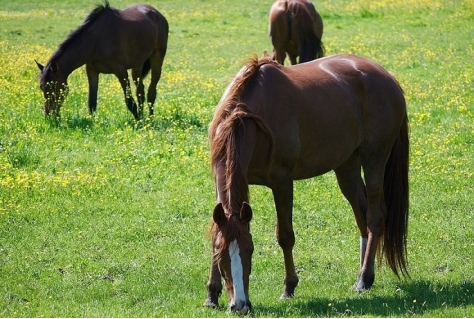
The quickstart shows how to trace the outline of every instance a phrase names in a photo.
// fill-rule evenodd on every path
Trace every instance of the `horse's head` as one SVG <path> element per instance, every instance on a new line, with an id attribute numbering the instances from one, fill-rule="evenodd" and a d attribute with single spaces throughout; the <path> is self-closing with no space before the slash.
<path id="1" fill-rule="evenodd" d="M 52 61 L 45 66 L 42 65 L 35 60 L 36 63 L 41 72 L 40 77 L 40 87 L 43 93 L 44 99 L 45 97 L 44 111 L 46 115 L 52 114 L 59 115 L 59 110 L 68 92 L 67 77 L 59 68 L 57 63 L 54 61 Z"/>
<path id="2" fill-rule="evenodd" d="M 248 203 L 243 202 L 240 212 L 232 212 L 226 215 L 223 205 L 220 203 L 216 205 L 213 215 L 214 224 L 213 239 L 213 248 L 221 275 L 224 279 L 229 298 L 229 306 L 232 311 L 242 314 L 246 314 L 250 312 L 251 306 L 248 293 L 249 287 L 249 278 L 251 271 L 251 260 L 253 252 L 253 243 L 250 231 L 250 221 L 252 217 L 252 210 Z"/>

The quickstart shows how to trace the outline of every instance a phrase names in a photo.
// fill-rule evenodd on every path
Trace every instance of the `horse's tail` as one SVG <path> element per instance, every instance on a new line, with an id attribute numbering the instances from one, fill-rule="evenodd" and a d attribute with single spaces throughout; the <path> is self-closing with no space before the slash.
<path id="1" fill-rule="evenodd" d="M 142 67 L 141 77 L 142 79 L 146 77 L 150 71 L 151 67 L 151 64 L 149 59 L 147 59 L 144 63 Z"/>
<path id="2" fill-rule="evenodd" d="M 384 189 L 384 193 L 385 201 L 388 213 L 385 225 L 384 237 L 382 245 L 382 251 L 391 270 L 400 278 L 400 274 L 410 277 L 407 270 L 407 233 L 409 210 L 409 185 L 408 180 L 409 154 L 408 118 L 406 113 L 397 138 L 393 146 L 387 163 L 385 168 Z"/>
<path id="3" fill-rule="evenodd" d="M 323 25 L 321 17 L 311 2 L 307 5 L 297 2 L 292 2 L 289 3 L 288 9 L 292 20 L 291 23 L 292 27 L 297 27 L 300 39 L 299 56 L 299 63 L 307 62 L 324 56 L 324 46 L 321 39 L 323 30 Z"/>
<path id="4" fill-rule="evenodd" d="M 301 43 L 299 63 L 304 63 L 324 56 L 325 49 L 321 39 L 311 32 L 305 32 L 302 29 L 301 39 L 302 39 Z"/>

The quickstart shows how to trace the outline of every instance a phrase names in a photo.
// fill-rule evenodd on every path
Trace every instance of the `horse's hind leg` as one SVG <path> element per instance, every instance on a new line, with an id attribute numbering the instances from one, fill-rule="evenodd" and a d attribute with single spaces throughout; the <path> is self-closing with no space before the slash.
<path id="1" fill-rule="evenodd" d="M 360 270 L 359 277 L 355 286 L 355 289 L 359 291 L 370 288 L 374 280 L 374 272 L 373 261 L 365 264 L 367 246 L 368 242 L 367 213 L 367 198 L 365 186 L 361 176 L 361 164 L 358 152 L 355 152 L 342 166 L 338 167 L 335 171 L 339 186 L 343 194 L 349 202 L 353 210 L 360 233 L 361 238 L 360 243 Z"/>
<path id="2" fill-rule="evenodd" d="M 136 120 L 140 119 L 138 111 L 137 105 L 134 100 L 133 97 L 131 90 L 130 83 L 127 70 L 123 68 L 123 70 L 116 72 L 115 74 L 119 80 L 123 90 L 126 104 L 129 110 L 134 116 Z"/>
<path id="3" fill-rule="evenodd" d="M 157 51 L 150 57 L 151 71 L 151 81 L 148 89 L 147 98 L 149 110 L 149 116 L 153 115 L 154 111 L 153 107 L 156 99 L 157 91 L 156 87 L 161 77 L 162 67 L 166 51 Z"/>
<path id="4" fill-rule="evenodd" d="M 297 56 L 293 54 L 289 53 L 288 52 L 288 56 L 290 60 L 291 64 L 292 65 L 296 65 L 297 63 Z"/>
<path id="5" fill-rule="evenodd" d="M 384 221 L 387 215 L 387 211 L 384 199 L 384 193 L 383 186 L 384 180 L 385 162 L 381 157 L 366 159 L 362 158 L 362 166 L 364 170 L 364 175 L 366 187 L 367 199 L 367 212 L 366 216 L 368 237 L 367 238 L 366 249 L 359 276 L 355 286 L 356 291 L 362 291 L 371 287 L 374 281 L 375 258 L 378 244 L 383 235 L 384 227 Z M 381 149 L 380 154 L 385 153 Z"/>
<path id="6" fill-rule="evenodd" d="M 274 60 L 275 60 L 283 66 L 286 58 L 286 53 L 284 49 L 282 48 L 276 48 L 275 46 L 274 53 Z"/>
<path id="7" fill-rule="evenodd" d="M 132 78 L 134 83 L 136 87 L 136 93 L 138 105 L 138 113 L 140 117 L 142 116 L 143 112 L 143 107 L 145 100 L 144 86 L 143 82 L 142 73 L 142 66 L 140 66 L 140 67 L 132 69 Z"/>

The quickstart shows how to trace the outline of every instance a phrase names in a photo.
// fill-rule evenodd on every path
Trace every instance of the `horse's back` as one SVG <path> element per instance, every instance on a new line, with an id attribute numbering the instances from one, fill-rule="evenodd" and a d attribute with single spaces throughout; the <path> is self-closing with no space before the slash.
<path id="1" fill-rule="evenodd" d="M 406 112 L 403 93 L 395 79 L 379 65 L 367 59 L 351 55 L 338 55 L 288 67 L 266 64 L 261 67 L 256 75 L 246 101 L 251 109 L 258 113 L 265 121 L 274 135 L 274 158 L 282 163 L 274 163 L 275 166 L 284 165 L 292 168 L 292 177 L 297 180 L 323 174 L 339 166 L 360 147 L 371 143 L 375 140 L 386 140 L 388 135 L 393 135 L 400 125 Z"/>
<path id="2" fill-rule="evenodd" d="M 153 30 L 154 32 L 161 33 L 159 36 L 168 35 L 168 23 L 165 17 L 154 7 L 150 5 L 146 4 L 137 4 L 120 11 L 120 18 L 125 24 L 130 22 L 130 25 L 135 25 L 145 30 L 145 32 L 148 28 L 151 32 Z"/>
<path id="3" fill-rule="evenodd" d="M 125 9 L 120 12 L 122 19 L 126 20 L 135 21 L 139 21 L 143 24 L 146 19 L 152 21 L 155 25 L 164 24 L 168 25 L 166 18 L 154 7 L 150 5 L 146 4 L 137 4 L 129 7 Z"/>
<path id="4" fill-rule="evenodd" d="M 332 96 L 340 94 L 345 97 L 351 106 L 356 108 L 365 136 L 381 135 L 384 131 L 391 135 L 391 130 L 398 130 L 400 124 L 404 119 L 406 112 L 406 105 L 403 91 L 398 82 L 387 70 L 377 63 L 369 59 L 353 55 L 338 55 L 322 59 L 313 63 L 317 67 L 319 72 L 316 72 L 315 77 L 321 76 L 322 72 L 326 78 L 331 78 L 329 91 Z M 307 73 L 303 69 L 302 72 Z"/>
<path id="5" fill-rule="evenodd" d="M 159 51 L 166 52 L 168 37 L 168 23 L 162 14 L 155 8 L 149 5 L 141 4 L 134 5 L 122 10 L 112 8 L 108 13 L 101 16 L 99 20 L 95 23 L 89 37 L 89 43 L 95 43 L 95 52 L 96 57 L 101 57 L 101 65 L 108 65 L 110 61 L 117 62 L 129 69 L 140 65 L 146 61 L 154 52 Z M 104 73 L 112 73 L 106 68 L 99 70 Z"/>
<path id="6" fill-rule="evenodd" d="M 308 94 L 322 96 L 322 98 L 317 97 L 315 101 L 319 103 L 329 103 L 343 99 L 352 104 L 357 104 L 361 107 L 368 103 L 374 105 L 374 109 L 368 110 L 361 109 L 361 111 L 376 111 L 375 105 L 385 105 L 382 109 L 388 110 L 392 109 L 396 110 L 399 109 L 405 111 L 403 92 L 397 81 L 390 73 L 377 63 L 369 59 L 358 56 L 345 54 L 345 55 L 340 54 L 281 69 L 293 84 L 294 83 L 296 89 L 300 89 Z"/>
<path id="7" fill-rule="evenodd" d="M 305 114 L 311 113 L 310 109 L 327 114 L 332 113 L 341 116 L 350 113 L 357 117 L 358 124 L 365 136 L 369 130 L 371 130 L 375 122 L 382 123 L 388 125 L 392 123 L 396 127 L 401 122 L 406 112 L 406 107 L 402 89 L 396 79 L 386 70 L 376 62 L 359 56 L 351 55 L 337 55 L 282 69 L 294 84 L 311 103 L 305 103 L 306 108 L 302 110 Z"/>

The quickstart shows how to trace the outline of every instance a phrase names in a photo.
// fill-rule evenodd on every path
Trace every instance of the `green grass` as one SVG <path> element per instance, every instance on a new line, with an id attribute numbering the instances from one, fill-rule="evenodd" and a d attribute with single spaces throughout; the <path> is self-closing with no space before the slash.
<path id="1" fill-rule="evenodd" d="M 235 316 L 226 310 L 227 297 L 223 294 L 220 310 L 202 308 L 210 261 L 210 240 L 207 233 L 215 198 L 208 160 L 207 127 L 224 87 L 248 57 L 272 50 L 267 34 L 268 11 L 273 1 L 166 1 L 154 3 L 170 22 L 170 39 L 162 79 L 159 84 L 155 118 L 136 123 L 124 104 L 119 84 L 113 76 L 101 75 L 97 115 L 88 117 L 86 76 L 82 67 L 69 77 L 70 91 L 57 122 L 44 119 L 35 59 L 44 63 L 69 32 L 77 27 L 98 1 L 0 1 L 0 317 L 214 317 Z M 320 1 L 315 3 L 325 22 L 323 39 L 328 54 L 355 53 L 374 59 L 395 74 L 405 90 L 411 128 L 410 215 L 408 246 L 409 270 L 413 279 L 400 281 L 383 265 L 377 269 L 374 289 L 359 295 L 350 289 L 358 274 L 358 233 L 350 208 L 337 187 L 333 174 L 295 183 L 294 221 L 296 234 L 295 261 L 301 280 L 294 300 L 278 301 L 282 287 L 284 259 L 274 237 L 275 215 L 270 189 L 251 186 L 251 197 L 254 216 L 252 227 L 255 249 L 249 295 L 254 307 L 252 317 L 474 317 L 474 208 L 474 83 L 473 2 L 468 0 L 442 1 Z M 122 8 L 133 2 L 117 0 L 110 4 Z"/>

